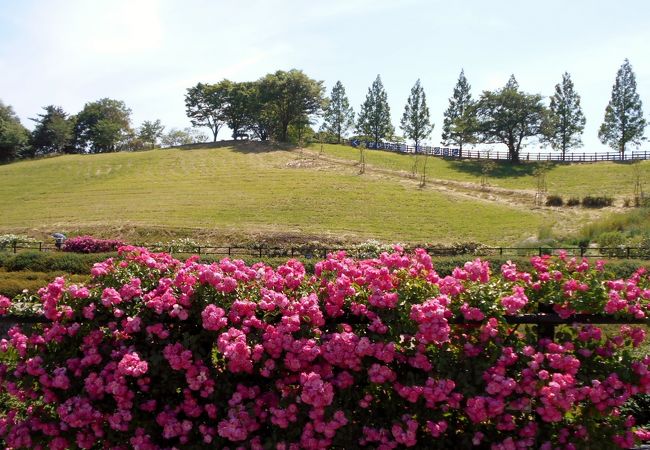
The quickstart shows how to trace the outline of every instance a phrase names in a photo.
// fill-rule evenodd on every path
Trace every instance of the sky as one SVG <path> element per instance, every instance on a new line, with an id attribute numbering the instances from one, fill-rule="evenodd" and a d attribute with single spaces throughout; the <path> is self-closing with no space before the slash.
<path id="1" fill-rule="evenodd" d="M 387 93 L 394 126 L 398 129 L 409 91 L 420 78 L 435 127 L 429 143 L 438 145 L 444 113 L 461 69 L 465 71 L 475 99 L 484 90 L 500 89 L 514 73 L 522 90 L 543 95 L 547 101 L 565 71 L 570 72 L 587 120 L 583 138 L 585 153 L 609 149 L 596 138 L 619 66 L 628 58 L 634 70 L 646 118 L 650 110 L 650 0 L 548 0 L 543 2 L 515 0 L 328 0 L 0 0 L 0 99 L 14 108 L 24 125 L 32 129 L 34 117 L 47 105 L 59 105 L 71 115 L 81 110 L 85 103 L 107 97 L 124 101 L 131 110 L 134 128 L 146 120 L 160 119 L 167 129 L 189 127 L 184 105 L 185 90 L 199 82 L 212 83 L 227 78 L 236 81 L 255 80 L 275 70 L 301 69 L 310 77 L 324 82 L 327 96 L 338 79 L 344 84 L 350 103 L 357 113 L 371 83 L 380 74 Z M 230 139 L 228 130 L 220 132 L 219 139 Z M 532 142 L 526 150 L 535 151 L 539 144 Z"/>

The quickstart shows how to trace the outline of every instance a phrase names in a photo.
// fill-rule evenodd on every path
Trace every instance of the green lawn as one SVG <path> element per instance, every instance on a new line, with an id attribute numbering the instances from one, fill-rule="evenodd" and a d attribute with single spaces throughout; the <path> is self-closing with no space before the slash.
<path id="1" fill-rule="evenodd" d="M 553 164 L 547 175 L 547 185 L 549 194 L 560 195 L 567 198 L 571 196 L 582 197 L 588 195 L 606 195 L 622 198 L 632 198 L 634 191 L 634 171 L 639 169 L 642 180 L 650 180 L 650 160 L 636 163 L 599 162 L 595 163 Z M 456 160 L 431 157 L 428 162 L 428 176 L 433 178 L 480 183 L 482 162 L 469 160 Z M 532 174 L 538 163 L 527 163 L 515 165 L 505 162 L 499 162 L 489 180 L 490 185 L 511 189 L 536 190 L 536 180 Z M 380 168 L 410 172 L 414 156 L 375 150 L 366 150 L 366 164 Z M 359 161 L 359 151 L 348 146 L 325 144 L 323 148 L 325 154 L 338 158 Z M 320 151 L 320 144 L 313 144 L 310 148 L 314 151 Z"/>
<path id="2" fill-rule="evenodd" d="M 327 167 L 298 164 L 298 153 L 252 144 L 240 144 L 237 148 L 223 147 L 189 150 L 157 150 L 141 152 L 88 155 L 69 155 L 0 166 L 0 232 L 19 231 L 42 235 L 55 231 L 132 238 L 131 229 L 148 230 L 136 236 L 157 239 L 175 235 L 193 235 L 209 233 L 212 239 L 283 234 L 294 236 L 326 237 L 331 240 L 376 238 L 384 241 L 427 242 L 479 241 L 486 243 L 508 243 L 536 234 L 540 226 L 555 220 L 552 212 L 512 206 L 440 192 L 433 189 L 419 189 L 415 183 L 399 179 L 357 175 L 356 169 L 333 165 Z M 382 152 L 381 156 L 388 159 L 401 157 Z M 350 149 L 331 147 L 339 153 Z"/>

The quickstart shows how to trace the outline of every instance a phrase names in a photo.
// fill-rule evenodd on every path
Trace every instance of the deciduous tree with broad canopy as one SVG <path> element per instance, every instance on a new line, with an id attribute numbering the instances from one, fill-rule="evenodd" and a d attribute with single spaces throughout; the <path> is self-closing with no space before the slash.
<path id="1" fill-rule="evenodd" d="M 260 117 L 272 124 L 272 132 L 275 138 L 282 142 L 287 142 L 289 125 L 298 125 L 309 121 L 310 117 L 321 112 L 324 102 L 324 89 L 323 82 L 311 79 L 300 70 L 293 69 L 289 71 L 277 71 L 262 78 L 258 81 L 259 89 L 259 98 L 261 105 Z"/>
<path id="2" fill-rule="evenodd" d="M 74 142 L 77 151 L 95 153 L 116 151 L 120 142 L 130 133 L 130 118 L 131 110 L 127 108 L 124 102 L 108 98 L 104 98 L 97 101 L 86 103 L 81 112 L 77 114 L 74 130 Z"/>
<path id="3" fill-rule="evenodd" d="M 224 112 L 227 104 L 227 86 L 221 83 L 213 84 L 200 83 L 188 89 L 185 97 L 186 113 L 187 116 L 194 127 L 205 127 L 209 128 L 213 136 L 213 142 L 216 142 L 219 130 L 225 122 Z"/>
<path id="4" fill-rule="evenodd" d="M 518 163 L 520 159 L 520 151 L 526 138 L 542 136 L 544 117 L 548 113 L 542 102 L 542 96 L 538 94 L 528 94 L 519 90 L 519 86 L 513 74 L 506 85 L 501 89 L 494 91 L 484 91 L 475 106 L 477 121 L 475 130 L 481 143 L 502 143 L 507 146 L 510 160 Z"/>
<path id="5" fill-rule="evenodd" d="M 627 143 L 638 145 L 645 139 L 644 132 L 647 123 L 643 116 L 642 103 L 636 89 L 636 81 L 630 62 L 626 59 L 618 71 L 612 91 L 610 102 L 606 108 L 604 120 L 600 127 L 598 135 L 601 142 L 620 152 L 623 158 Z"/>
<path id="6" fill-rule="evenodd" d="M 138 135 L 143 142 L 151 145 L 151 148 L 155 148 L 158 142 L 162 138 L 165 128 L 159 119 L 158 119 L 154 121 L 144 121 L 140 127 Z"/>
<path id="7" fill-rule="evenodd" d="M 5 105 L 0 99 L 0 162 L 8 162 L 18 157 L 28 144 L 29 137 L 29 133 L 25 127 L 21 124 L 19 119 L 10 105 Z"/>

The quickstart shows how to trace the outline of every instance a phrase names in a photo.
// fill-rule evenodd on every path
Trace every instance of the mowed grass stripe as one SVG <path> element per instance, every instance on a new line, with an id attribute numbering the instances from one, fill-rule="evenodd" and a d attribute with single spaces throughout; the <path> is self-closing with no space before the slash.
<path id="1" fill-rule="evenodd" d="M 642 181 L 650 180 L 650 161 L 640 161 L 635 163 L 607 162 L 563 164 L 553 164 L 545 177 L 549 193 L 568 197 L 573 196 L 582 198 L 587 195 L 606 195 L 623 198 L 633 198 L 635 171 L 638 170 Z M 474 160 L 455 160 L 430 157 L 427 163 L 427 174 L 429 178 L 467 182 L 480 183 L 482 162 Z M 505 162 L 498 162 L 488 181 L 492 185 L 509 189 L 536 191 L 537 181 L 533 174 L 538 163 L 528 163 L 516 165 Z M 385 169 L 410 172 L 414 156 L 375 150 L 366 150 L 365 155 L 366 164 Z M 323 148 L 324 154 L 337 158 L 355 161 L 359 160 L 359 150 L 349 146 L 324 144 Z M 311 151 L 320 151 L 320 144 L 312 144 Z"/>
<path id="2" fill-rule="evenodd" d="M 113 225 L 129 223 L 147 226 L 237 230 L 244 234 L 265 231 L 339 235 L 357 238 L 373 237 L 389 241 L 420 242 L 443 242 L 473 240 L 489 243 L 503 243 L 534 234 L 547 217 L 541 213 L 488 202 L 448 196 L 430 189 L 420 190 L 413 184 L 360 176 L 352 169 L 291 168 L 286 165 L 297 160 L 295 153 L 284 151 L 243 152 L 232 148 L 220 148 L 194 150 L 159 150 L 142 152 L 89 155 L 72 155 L 0 166 L 0 227 L 5 229 L 57 227 L 57 232 L 68 227 L 102 223 Z"/>

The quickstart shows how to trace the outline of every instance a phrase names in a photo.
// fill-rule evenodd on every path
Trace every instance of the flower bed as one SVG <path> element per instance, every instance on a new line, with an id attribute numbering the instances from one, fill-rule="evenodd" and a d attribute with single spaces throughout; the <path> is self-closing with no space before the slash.
<path id="1" fill-rule="evenodd" d="M 91 236 L 78 236 L 66 240 L 63 245 L 62 250 L 67 252 L 88 253 L 104 253 L 116 251 L 120 247 L 124 245 L 122 241 L 114 240 L 99 239 Z"/>
<path id="2" fill-rule="evenodd" d="M 186 263 L 139 248 L 123 247 L 119 258 L 94 265 L 89 286 L 66 285 L 61 278 L 40 291 L 43 313 L 52 323 L 13 329 L 0 345 L 10 362 L 0 365 L 0 387 L 13 407 L 0 420 L 0 438 L 10 448 L 275 448 L 279 449 L 356 448 L 533 448 L 628 447 L 650 437 L 649 432 L 635 427 L 634 420 L 619 411 L 632 395 L 650 392 L 650 356 L 635 352 L 645 341 L 644 329 L 626 325 L 611 337 L 592 325 L 560 326 L 554 340 L 538 339 L 534 327 L 508 325 L 507 317 L 550 307 L 565 318 L 575 313 L 598 313 L 640 319 L 649 314 L 650 280 L 642 270 L 626 280 L 608 280 L 601 263 L 592 268 L 584 261 L 533 257 L 533 272 L 522 272 L 513 264 L 503 264 L 499 273 L 492 273 L 487 263 L 476 259 L 443 278 L 436 274 L 428 254 L 420 249 L 407 256 L 399 250 L 372 260 L 356 261 L 339 252 L 316 264 L 314 276 L 307 276 L 302 265 L 293 259 L 276 269 L 226 259 L 207 266 L 191 258 Z M 0 313 L 12 312 L 9 299 L 0 299 Z"/>

